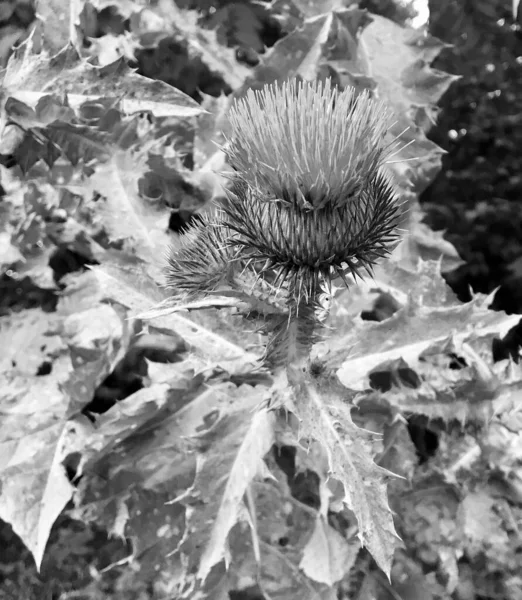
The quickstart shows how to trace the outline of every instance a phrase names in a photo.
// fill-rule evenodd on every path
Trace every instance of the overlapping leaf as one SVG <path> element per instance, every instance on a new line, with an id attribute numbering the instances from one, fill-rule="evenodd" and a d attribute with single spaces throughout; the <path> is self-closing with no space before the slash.
<path id="1" fill-rule="evenodd" d="M 390 317 L 378 323 L 352 318 L 343 328 L 348 333 L 334 336 L 329 341 L 329 362 L 338 368 L 337 373 L 340 380 L 347 388 L 360 391 L 374 389 L 385 393 L 389 402 L 406 410 L 431 416 L 465 419 L 473 414 L 485 416 L 484 409 L 491 410 L 493 398 L 521 389 L 521 374 L 502 363 L 494 364 L 492 350 L 493 339 L 505 337 L 509 331 L 519 323 L 520 316 L 491 311 L 488 306 L 492 298 L 478 294 L 470 303 L 460 303 L 445 283 L 440 272 L 440 262 L 422 260 L 414 272 L 390 263 L 379 275 L 372 288 L 393 293 L 401 307 Z M 337 318 L 332 316 L 332 326 Z M 350 357 L 345 356 L 349 347 Z"/>
<path id="2" fill-rule="evenodd" d="M 128 152 L 116 150 L 109 161 L 97 165 L 87 184 L 93 195 L 100 195 L 96 202 L 96 213 L 108 234 L 110 243 L 123 243 L 126 250 L 135 254 L 150 264 L 154 264 L 156 257 L 161 257 L 171 242 L 168 229 L 169 210 L 163 205 L 139 196 L 139 181 L 145 169 L 142 158 L 135 158 Z"/>
<path id="3" fill-rule="evenodd" d="M 271 418 L 266 411 L 256 413 L 256 408 L 266 395 L 266 388 L 236 387 L 231 384 L 200 385 L 201 379 L 190 378 L 172 379 L 171 385 L 160 384 L 138 393 L 111 409 L 99 419 L 96 431 L 86 442 L 82 469 L 87 476 L 77 499 L 76 514 L 87 520 L 102 520 L 109 530 L 136 537 L 137 553 L 142 554 L 149 544 L 164 544 L 162 555 L 167 556 L 178 549 L 189 561 L 189 574 L 204 580 L 213 566 L 224 558 L 229 531 L 241 517 L 243 509 L 243 496 L 256 475 L 266 475 L 262 460 L 270 448 L 273 437 Z M 149 505 L 155 495 L 157 504 L 153 507 L 165 517 L 166 534 L 158 534 L 152 542 L 148 522 L 139 517 L 146 508 L 139 498 L 148 498 Z M 184 525 L 171 523 L 168 514 L 177 514 Z M 186 516 L 180 513 L 179 504 L 187 506 Z M 169 500 L 169 505 L 162 510 L 161 503 Z"/>
<path id="4" fill-rule="evenodd" d="M 228 536 L 232 528 L 242 517 L 242 513 L 247 510 L 244 504 L 245 493 L 256 476 L 267 476 L 268 469 L 262 461 L 275 440 L 274 431 L 274 415 L 264 410 L 247 417 L 244 412 L 260 396 L 245 388 L 237 390 L 252 397 L 239 399 L 241 410 L 237 410 L 226 419 L 221 420 L 204 436 L 199 441 L 211 451 L 202 455 L 199 459 L 193 488 L 182 501 L 190 506 L 194 503 L 202 508 L 190 512 L 187 522 L 189 535 L 180 550 L 189 556 L 189 561 L 197 566 L 197 574 L 200 579 L 205 580 L 213 567 L 226 557 Z M 203 553 L 199 555 L 198 548 L 203 548 Z M 252 534 L 257 535 L 255 529 Z"/>
<path id="5" fill-rule="evenodd" d="M 69 104 L 76 109 L 88 100 L 95 100 L 99 98 L 113 98 L 115 103 L 120 102 L 124 112 L 131 113 L 140 110 L 152 110 L 156 116 L 172 116 L 184 118 L 196 116 L 203 112 L 199 105 L 188 96 L 164 82 L 150 80 L 135 73 L 122 59 L 103 67 L 97 67 L 80 58 L 75 48 L 68 46 L 51 58 L 44 52 L 40 54 L 31 54 L 32 44 L 28 43 L 21 47 L 11 58 L 6 69 L 0 73 L 1 98 L 14 97 L 29 105 L 34 105 L 42 95 L 67 96 Z"/>
<path id="6" fill-rule="evenodd" d="M 350 41 L 346 43 L 356 55 L 352 57 L 351 65 L 353 75 L 364 74 L 363 67 L 359 62 L 356 37 L 360 31 L 368 24 L 369 20 L 366 12 L 355 8 L 337 12 L 331 12 L 307 19 L 297 28 L 282 39 L 265 56 L 261 64 L 256 67 L 251 78 L 235 94 L 240 95 L 246 92 L 249 87 L 260 87 L 265 84 L 283 80 L 294 77 L 301 77 L 306 80 L 315 80 L 320 73 L 320 67 L 327 62 L 326 49 L 340 37 Z"/>
<path id="7" fill-rule="evenodd" d="M 167 34 L 171 32 L 177 34 L 188 46 L 190 54 L 201 59 L 211 72 L 218 73 L 231 88 L 235 89 L 241 85 L 249 74 L 248 68 L 237 62 L 234 51 L 218 43 L 216 31 L 205 29 L 198 24 L 198 12 L 179 9 L 176 4 L 164 0 L 160 0 L 156 9 L 157 14 L 161 16 L 164 20 Z"/>
<path id="8" fill-rule="evenodd" d="M 255 354 L 245 351 L 243 347 L 230 341 L 227 337 L 216 332 L 202 324 L 188 319 L 177 314 L 168 314 L 154 319 L 153 324 L 156 328 L 171 330 L 178 333 L 201 359 L 200 367 L 204 368 L 211 360 L 214 364 L 223 365 L 228 369 L 241 371 L 250 370 L 256 366 L 257 358 Z M 101 298 L 120 304 L 131 310 L 134 315 L 144 312 L 159 301 L 164 300 L 166 295 L 163 291 L 146 272 L 146 266 L 142 263 L 138 262 L 133 264 L 94 267 L 93 271 L 98 281 Z"/>
<path id="9" fill-rule="evenodd" d="M 68 479 L 62 461 L 67 457 L 66 441 L 69 429 L 68 419 L 80 410 L 92 397 L 95 388 L 108 373 L 120 355 L 124 341 L 122 321 L 112 308 L 103 306 L 64 319 L 54 318 L 47 325 L 49 330 L 41 331 L 50 337 L 62 331 L 63 341 L 49 351 L 53 360 L 50 374 L 45 375 L 34 371 L 25 360 L 16 358 L 29 335 L 34 335 L 35 331 L 30 318 L 17 324 L 6 317 L 0 325 L 0 330 L 11 335 L 13 344 L 19 344 L 17 348 L 10 347 L 11 358 L 0 361 L 3 368 L 0 373 L 2 392 L 0 399 L 0 481 L 1 485 L 0 516 L 12 524 L 13 528 L 31 551 L 39 568 L 52 525 L 72 496 L 73 488 Z M 15 369 L 7 370 L 6 360 L 10 360 Z M 87 328 L 86 322 L 97 326 Z M 15 368 L 19 361 L 21 369 Z"/>
<path id="10" fill-rule="evenodd" d="M 388 504 L 384 477 L 393 475 L 373 462 L 372 434 L 357 427 L 353 422 L 351 416 L 352 406 L 343 398 L 338 382 L 326 378 L 314 380 L 303 375 L 299 369 L 289 376 L 293 387 L 293 399 L 285 404 L 299 419 L 298 440 L 317 440 L 327 453 L 329 474 L 343 484 L 344 490 L 343 502 L 355 513 L 359 527 L 359 538 L 362 544 L 367 547 L 379 566 L 385 573 L 389 574 L 393 555 L 399 541 Z"/>
<path id="11" fill-rule="evenodd" d="M 372 21 L 361 34 L 361 47 L 366 54 L 368 63 L 371 67 L 371 76 L 376 82 L 379 95 L 387 100 L 394 113 L 396 122 L 392 129 L 393 134 L 398 135 L 407 130 L 399 139 L 404 146 L 396 160 L 412 160 L 408 175 L 414 184 L 416 193 L 420 193 L 433 178 L 440 168 L 441 149 L 425 137 L 424 129 L 432 126 L 436 112 L 436 103 L 457 77 L 433 69 L 429 66 L 445 46 L 442 42 L 420 30 L 404 28 L 383 17 L 372 15 Z"/>
<path id="12" fill-rule="evenodd" d="M 10 201 L 0 234 L 0 246 L 17 261 L 28 260 L 30 252 L 18 242 L 28 237 L 44 243 L 34 254 L 44 264 L 57 244 L 101 264 L 83 276 L 67 278 L 59 309 L 68 316 L 57 340 L 68 340 L 73 367 L 60 344 L 51 352 L 24 356 L 26 371 L 14 378 L 4 375 L 9 400 L 0 401 L 5 420 L 0 427 L 3 463 L 0 513 L 16 528 L 39 562 L 51 524 L 72 494 L 61 460 L 72 453 L 81 457 L 78 473 L 83 475 L 76 499 L 76 517 L 104 525 L 112 534 L 132 539 L 132 550 L 144 573 L 154 578 L 159 561 L 169 572 L 174 597 L 224 597 L 255 573 L 267 598 L 334 598 L 332 587 L 346 572 L 338 559 L 354 560 L 355 547 L 324 518 L 334 507 L 327 495 L 321 498 L 320 514 L 299 506 L 282 483 L 269 480 L 267 454 L 274 441 L 274 413 L 258 407 L 267 396 L 282 393 L 285 405 L 300 419 L 300 430 L 285 443 L 299 445 L 316 439 L 326 451 L 331 478 L 341 483 L 342 498 L 358 519 L 360 539 L 388 574 L 397 538 L 386 494 L 387 471 L 373 462 L 380 439 L 355 426 L 350 412 L 354 391 L 363 391 L 362 401 L 377 397 L 395 410 L 446 418 L 476 416 L 470 405 L 516 412 L 515 401 L 522 375 L 512 363 L 491 363 L 491 340 L 504 336 L 519 319 L 490 311 L 483 296 L 461 306 L 447 290 L 437 266 L 430 262 L 414 265 L 418 249 L 406 246 L 400 265 L 390 264 L 369 287 L 394 299 L 380 324 L 360 320 L 355 305 L 363 296 L 352 292 L 349 306 L 332 315 L 325 369 L 336 369 L 345 390 L 324 375 L 304 379 L 300 372 L 285 389 L 233 385 L 258 369 L 257 356 L 244 349 L 257 335 L 238 333 L 239 319 L 208 312 L 192 319 L 173 314 L 159 316 L 147 326 L 179 334 L 190 349 L 177 364 L 148 363 L 148 386 L 115 405 L 91 424 L 77 414 L 128 346 L 128 329 L 121 319 L 145 311 L 166 298 L 161 283 L 162 256 L 172 237 L 167 232 L 169 209 L 151 192 L 156 176 L 168 187 L 169 206 L 199 208 L 215 189 L 184 203 L 177 185 L 187 174 L 172 171 L 165 158 L 152 152 L 153 137 L 115 112 L 150 109 L 156 114 L 187 118 L 203 113 L 198 104 L 167 85 L 137 76 L 121 61 L 95 68 L 69 47 L 52 57 L 31 55 L 27 44 L 14 55 L 2 77 L 4 98 L 18 98 L 3 115 L 35 136 L 41 147 L 21 146 L 17 157 L 27 157 L 27 170 L 68 191 L 55 197 L 39 185 L 20 192 L 18 205 Z M 440 165 L 440 151 L 423 135 L 437 101 L 453 79 L 428 67 L 444 45 L 421 32 L 413 32 L 359 9 L 353 1 L 273 2 L 289 34 L 273 47 L 245 85 L 249 70 L 236 64 L 233 50 L 218 45 L 215 33 L 199 28 L 196 15 L 161 2 L 163 34 L 185 41 L 190 51 L 240 95 L 251 86 L 295 76 L 311 79 L 332 76 L 337 84 L 371 89 L 395 108 L 394 136 L 409 127 L 401 142 L 412 142 L 397 158 L 417 160 L 393 167 L 399 187 L 410 199 L 427 184 Z M 73 163 L 92 161 L 83 181 L 56 178 L 55 149 Z M 222 124 L 219 114 L 196 140 L 197 165 L 210 169 L 212 129 Z M 30 317 L 25 328 L 10 323 L 3 329 L 21 346 L 29 339 Z M 24 202 L 32 207 L 23 217 L 41 213 L 45 218 L 16 229 L 16 215 Z M 470 551 L 485 541 L 465 512 Z M 46 220 L 57 209 L 65 209 L 68 224 L 53 228 Z M 7 353 L 0 362 L 5 371 L 13 360 L 22 364 L 19 351 Z M 53 372 L 37 379 L 33 371 L 48 358 Z M 106 113 L 104 127 L 89 120 L 95 107 Z M 87 121 L 78 123 L 67 103 L 56 100 L 64 95 Z M 435 235 L 426 246 L 435 255 L 443 248 Z M 473 510 L 484 498 L 475 494 L 462 509 Z M 229 103 L 223 98 L 204 104 L 222 111 Z M 284 351 L 292 363 L 295 349 L 292 339 Z M 326 474 L 310 459 L 324 486 Z M 38 407 L 36 389 L 44 393 L 45 404 Z M 489 499 L 484 514 L 495 524 Z M 23 494 L 29 500 L 18 507 L 13 500 Z M 53 168 L 46 171 L 39 159 L 47 157 Z M 491 454 L 491 464 L 499 468 L 499 459 Z M 512 460 L 509 477 L 517 470 Z M 288 538 L 284 549 L 277 541 Z M 324 560 L 314 563 L 315 552 Z"/>

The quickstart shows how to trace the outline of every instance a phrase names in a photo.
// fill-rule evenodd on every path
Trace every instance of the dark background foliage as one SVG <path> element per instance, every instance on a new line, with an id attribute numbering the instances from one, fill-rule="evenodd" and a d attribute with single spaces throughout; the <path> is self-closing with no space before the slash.
<path id="1" fill-rule="evenodd" d="M 520 24 L 513 21 L 511 0 L 430 0 L 430 29 L 433 35 L 454 46 L 444 50 L 434 67 L 460 75 L 461 79 L 452 85 L 442 100 L 439 120 L 428 136 L 448 152 L 443 159 L 443 169 L 421 198 L 428 224 L 434 229 L 447 231 L 446 238 L 453 243 L 466 263 L 448 277 L 448 281 L 462 300 L 469 300 L 469 285 L 476 291 L 489 292 L 501 285 L 493 306 L 511 312 L 520 312 L 522 305 L 522 269 L 513 264 L 522 257 L 522 182 L 521 161 L 522 139 L 522 35 Z"/>

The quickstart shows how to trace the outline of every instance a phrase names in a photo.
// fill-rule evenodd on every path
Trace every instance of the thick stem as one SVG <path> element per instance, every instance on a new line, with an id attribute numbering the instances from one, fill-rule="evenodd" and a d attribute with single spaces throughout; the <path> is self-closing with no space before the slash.
<path id="1" fill-rule="evenodd" d="M 312 346 L 318 339 L 318 334 L 321 324 L 316 313 L 318 298 L 314 297 L 296 302 L 291 294 L 287 304 L 288 313 L 277 321 L 272 328 L 271 334 L 266 353 L 268 359 L 272 364 L 285 370 L 290 383 L 295 378 L 297 374 L 306 372 Z"/>
<path id="2" fill-rule="evenodd" d="M 295 303 L 290 307 L 290 312 L 288 322 L 288 351 L 286 357 L 285 366 L 288 370 L 289 368 L 302 370 L 306 365 L 309 359 L 311 349 L 317 337 L 317 330 L 319 326 L 315 312 L 315 301 Z"/>

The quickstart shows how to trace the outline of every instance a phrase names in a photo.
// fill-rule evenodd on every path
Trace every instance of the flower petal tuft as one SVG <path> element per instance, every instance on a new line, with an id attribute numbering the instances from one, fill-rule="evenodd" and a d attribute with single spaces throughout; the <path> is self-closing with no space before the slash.
<path id="1" fill-rule="evenodd" d="M 384 138 L 389 126 L 390 114 L 383 103 L 372 99 L 368 90 L 358 94 L 354 87 L 343 90 L 333 89 L 329 78 L 326 83 L 295 81 L 273 84 L 256 91 L 251 90 L 231 108 L 228 116 L 234 133 L 223 149 L 232 165 L 248 184 L 273 197 L 304 208 L 320 209 L 326 206 L 336 207 L 351 202 L 375 175 L 386 158 L 387 147 Z"/>

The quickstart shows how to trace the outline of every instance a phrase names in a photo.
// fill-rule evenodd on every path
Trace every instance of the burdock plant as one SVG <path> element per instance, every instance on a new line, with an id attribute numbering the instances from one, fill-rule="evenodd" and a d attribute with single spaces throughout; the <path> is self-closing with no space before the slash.
<path id="1" fill-rule="evenodd" d="M 397 240 L 401 208 L 392 184 L 382 168 L 394 149 L 386 140 L 391 117 L 384 104 L 371 98 L 368 91 L 358 93 L 353 87 L 340 91 L 327 82 L 292 82 L 268 85 L 259 91 L 250 91 L 230 109 L 231 132 L 223 149 L 233 170 L 227 198 L 212 220 L 204 220 L 189 231 L 180 248 L 172 252 L 169 258 L 168 285 L 176 297 L 185 296 L 192 299 L 203 294 L 236 293 L 244 299 L 253 288 L 263 289 L 266 297 L 285 297 L 286 317 L 268 327 L 271 334 L 267 356 L 280 357 L 282 351 L 305 356 L 315 338 L 320 298 L 331 290 L 331 281 L 339 279 L 345 282 L 366 272 L 371 275 L 374 264 L 389 253 Z"/>

